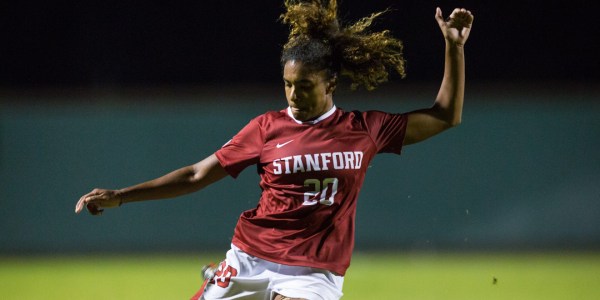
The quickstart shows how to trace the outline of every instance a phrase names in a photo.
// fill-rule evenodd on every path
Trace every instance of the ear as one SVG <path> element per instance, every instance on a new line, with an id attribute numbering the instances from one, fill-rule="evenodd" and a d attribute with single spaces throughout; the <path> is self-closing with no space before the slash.
<path id="1" fill-rule="evenodd" d="M 329 93 L 333 94 L 334 93 L 337 86 L 337 74 L 334 74 L 329 80 L 327 87 L 326 92 Z"/>

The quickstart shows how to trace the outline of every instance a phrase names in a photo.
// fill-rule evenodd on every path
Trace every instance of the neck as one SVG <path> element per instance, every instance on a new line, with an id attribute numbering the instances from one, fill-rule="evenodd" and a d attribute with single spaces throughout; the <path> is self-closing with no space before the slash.
<path id="1" fill-rule="evenodd" d="M 316 117 L 308 120 L 299 120 L 295 118 L 292 112 L 290 107 L 288 107 L 287 112 L 288 114 L 296 123 L 301 124 L 316 124 L 327 118 L 332 115 L 335 111 L 336 110 L 336 106 L 332 103 L 328 110 L 324 111 L 323 113 Z"/>

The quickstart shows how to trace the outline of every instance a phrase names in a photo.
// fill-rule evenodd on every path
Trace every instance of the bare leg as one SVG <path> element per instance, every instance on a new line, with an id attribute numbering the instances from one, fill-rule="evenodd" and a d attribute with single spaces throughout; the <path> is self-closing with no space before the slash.
<path id="1" fill-rule="evenodd" d="M 293 298 L 285 296 L 278 294 L 276 294 L 275 298 L 272 300 L 305 300 L 307 299 L 299 298 Z"/>

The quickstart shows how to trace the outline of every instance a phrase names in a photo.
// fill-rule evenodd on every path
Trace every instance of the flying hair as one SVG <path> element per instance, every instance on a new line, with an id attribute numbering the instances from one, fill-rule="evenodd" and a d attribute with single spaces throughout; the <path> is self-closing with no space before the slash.
<path id="1" fill-rule="evenodd" d="M 374 32 L 368 31 L 375 19 L 389 10 L 374 13 L 348 26 L 342 26 L 337 15 L 337 0 L 283 0 L 287 11 L 279 17 L 283 24 L 289 25 L 290 31 L 287 42 L 283 48 L 281 59 L 282 65 L 291 60 L 297 60 L 318 70 L 328 70 L 331 76 L 339 75 L 349 78 L 351 82 L 350 86 L 352 90 L 362 87 L 368 90 L 373 90 L 380 84 L 388 81 L 389 73 L 394 71 L 404 78 L 405 74 L 405 61 L 402 54 L 403 48 L 402 41 L 392 37 L 389 30 Z"/>

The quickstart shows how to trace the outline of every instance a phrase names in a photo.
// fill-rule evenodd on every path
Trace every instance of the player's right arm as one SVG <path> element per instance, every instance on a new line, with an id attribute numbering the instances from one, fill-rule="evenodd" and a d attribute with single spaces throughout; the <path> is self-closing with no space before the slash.
<path id="1" fill-rule="evenodd" d="M 96 215 L 101 214 L 104 208 L 117 207 L 125 203 L 149 200 L 172 198 L 197 191 L 227 176 L 228 174 L 219 162 L 214 154 L 197 163 L 178 169 L 163 176 L 140 184 L 118 190 L 96 189 L 81 197 L 77 203 L 74 211 L 79 214 L 86 207 L 91 214 Z"/>

